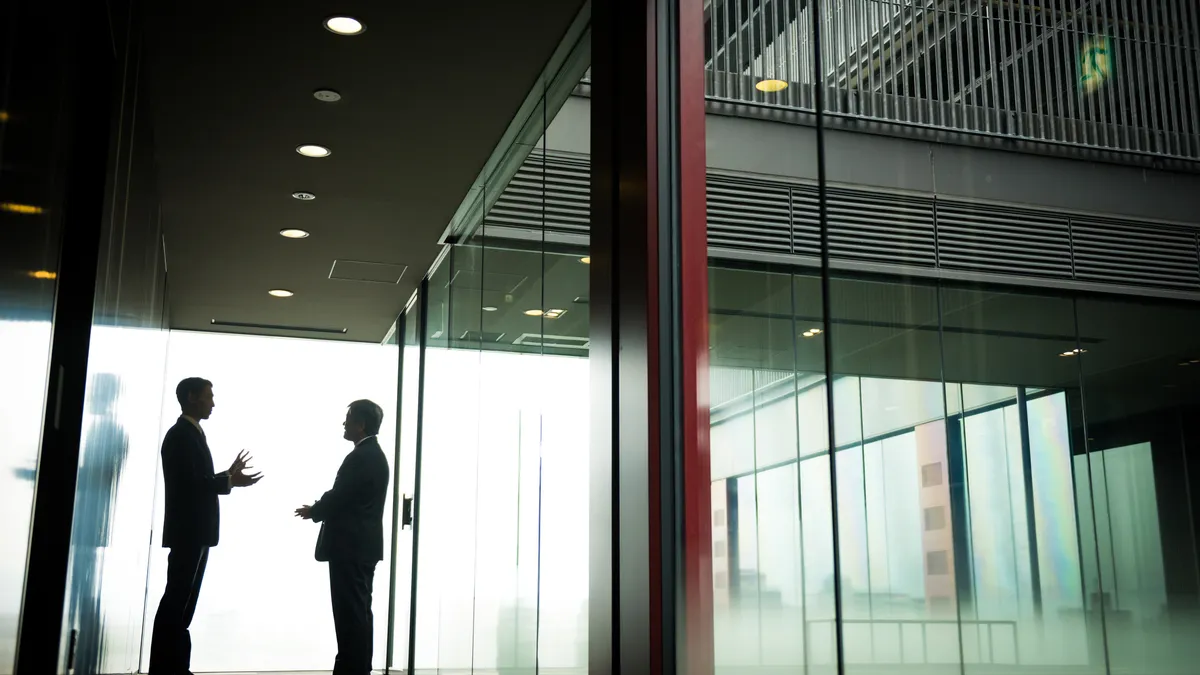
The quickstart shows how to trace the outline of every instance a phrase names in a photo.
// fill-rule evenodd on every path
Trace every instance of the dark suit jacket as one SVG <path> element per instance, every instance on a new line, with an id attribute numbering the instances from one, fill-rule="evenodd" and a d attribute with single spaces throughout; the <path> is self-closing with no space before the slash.
<path id="1" fill-rule="evenodd" d="M 325 493 L 311 508 L 312 521 L 322 524 L 315 552 L 317 561 L 330 561 L 377 562 L 383 560 L 383 516 L 389 477 L 388 461 L 375 437 L 363 440 L 345 459 L 338 472 L 332 489 Z"/>
<path id="2" fill-rule="evenodd" d="M 165 548 L 216 546 L 219 540 L 219 510 L 218 495 L 228 494 L 230 490 L 228 473 L 215 473 L 211 454 L 203 434 L 187 419 L 180 417 L 176 424 L 168 431 L 164 439 L 161 452 L 165 487 L 165 513 L 162 544 Z"/>

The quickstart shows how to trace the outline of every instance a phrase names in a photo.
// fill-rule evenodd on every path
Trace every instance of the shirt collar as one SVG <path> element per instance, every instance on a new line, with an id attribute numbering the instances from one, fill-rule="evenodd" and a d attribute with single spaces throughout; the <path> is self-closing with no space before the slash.
<path id="1" fill-rule="evenodd" d="M 368 440 L 373 439 L 377 437 L 377 435 L 372 435 L 365 437 L 355 444 L 355 448 L 359 447 L 361 445 Z"/>
<path id="2" fill-rule="evenodd" d="M 190 422 L 204 437 L 204 432 L 202 428 L 197 420 L 185 414 L 180 417 Z"/>

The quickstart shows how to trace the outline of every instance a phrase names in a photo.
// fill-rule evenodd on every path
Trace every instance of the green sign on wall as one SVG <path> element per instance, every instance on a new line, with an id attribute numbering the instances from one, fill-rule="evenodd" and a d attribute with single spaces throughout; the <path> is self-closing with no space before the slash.
<path id="1" fill-rule="evenodd" d="M 1105 36 L 1095 36 L 1084 40 L 1079 50 L 1077 61 L 1078 80 L 1080 91 L 1089 94 L 1101 89 L 1111 77 L 1114 69 L 1114 58 L 1111 39 Z"/>

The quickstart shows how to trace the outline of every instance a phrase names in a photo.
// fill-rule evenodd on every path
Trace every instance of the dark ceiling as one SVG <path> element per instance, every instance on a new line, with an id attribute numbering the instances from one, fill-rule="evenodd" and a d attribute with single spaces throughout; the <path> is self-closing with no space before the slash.
<path id="1" fill-rule="evenodd" d="M 168 259 L 171 328 L 213 330 L 212 321 L 259 325 L 244 332 L 366 341 L 380 341 L 439 252 L 438 239 L 583 4 L 579 1 L 529 0 L 518 2 L 403 3 L 386 1 L 247 3 L 220 0 L 203 3 L 150 3 L 147 13 L 148 44 L 143 60 L 150 95 Z M 398 284 L 330 279 L 331 269 L 338 260 L 386 264 L 358 268 L 403 275 Z M 357 36 L 339 36 L 324 29 L 323 20 L 333 14 L 357 17 L 367 28 Z M 321 144 L 333 150 L 329 158 L 309 159 L 294 152 L 300 144 Z M 320 103 L 312 94 L 321 87 L 335 90 L 343 96 L 337 103 Z M 308 239 L 290 241 L 277 234 L 284 227 L 311 231 Z M 275 287 L 295 291 L 295 297 L 277 300 L 266 293 Z M 346 331 L 333 333 L 272 329 L 263 325 Z M 290 197 L 296 190 L 314 193 L 316 200 L 304 203 Z"/>

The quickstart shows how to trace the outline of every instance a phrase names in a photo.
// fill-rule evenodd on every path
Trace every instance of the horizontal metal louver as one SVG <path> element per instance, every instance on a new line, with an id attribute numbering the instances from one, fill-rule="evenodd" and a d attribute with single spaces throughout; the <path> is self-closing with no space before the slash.
<path id="1" fill-rule="evenodd" d="M 555 232 L 586 234 L 590 228 L 590 165 L 585 161 L 547 156 L 535 155 L 526 160 L 493 206 L 487 217 L 488 224 L 535 228 Z"/>
<path id="2" fill-rule="evenodd" d="M 1189 230 L 1160 227 L 1148 227 L 1138 224 L 1072 218 L 1071 229 L 1075 255 L 1075 278 L 1088 281 L 1188 290 L 1200 290 L 1200 271 L 1196 233 Z"/>
<path id="3" fill-rule="evenodd" d="M 989 206 L 970 203 L 938 200 L 936 204 L 937 220 L 938 260 L 942 268 L 977 272 L 1060 278 L 1071 278 L 1071 241 L 1067 217 L 1055 214 L 1039 213 L 1014 208 Z"/>
<path id="4" fill-rule="evenodd" d="M 830 253 L 832 259 L 933 268 L 936 262 L 936 251 L 934 243 L 933 204 L 932 199 L 873 192 L 833 188 L 826 190 Z M 795 234 L 796 252 L 805 255 L 820 255 L 820 231 L 817 189 L 813 187 L 805 186 L 794 189 Z"/>
<path id="5" fill-rule="evenodd" d="M 1071 216 L 1063 213 L 918 195 L 902 195 L 869 189 L 837 187 L 826 190 L 831 260 L 943 269 L 991 275 L 1009 275 L 1200 292 L 1200 244 L 1195 230 L 1156 224 Z M 822 254 L 817 187 L 712 174 L 707 179 L 708 244 L 714 249 L 818 257 Z M 524 163 L 487 215 L 488 224 L 548 234 L 588 235 L 590 228 L 590 164 L 586 158 L 534 155 Z"/>
<path id="6" fill-rule="evenodd" d="M 738 181 L 711 175 L 707 181 L 707 224 L 709 245 L 729 249 L 784 253 L 791 253 L 789 189 L 785 186 L 773 186 L 769 184 Z"/>

